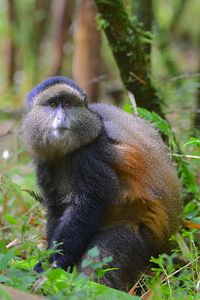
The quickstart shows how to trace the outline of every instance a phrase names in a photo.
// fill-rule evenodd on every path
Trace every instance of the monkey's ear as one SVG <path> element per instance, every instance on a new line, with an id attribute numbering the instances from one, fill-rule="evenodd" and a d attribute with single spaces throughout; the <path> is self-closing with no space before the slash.
<path id="1" fill-rule="evenodd" d="M 32 108 L 34 104 L 34 96 L 31 95 L 31 93 L 28 93 L 24 101 L 24 108 L 26 112 L 30 111 Z"/>
<path id="2" fill-rule="evenodd" d="M 33 105 L 33 101 L 29 99 L 28 98 L 27 96 L 24 101 L 24 106 L 25 112 L 27 112 L 31 110 Z"/>
<path id="3" fill-rule="evenodd" d="M 25 102 L 24 106 L 26 111 L 30 111 L 32 108 L 34 104 L 34 100 L 38 94 L 42 91 L 43 91 L 46 86 L 45 87 L 45 82 L 43 82 L 39 84 L 35 87 L 26 95 Z"/>

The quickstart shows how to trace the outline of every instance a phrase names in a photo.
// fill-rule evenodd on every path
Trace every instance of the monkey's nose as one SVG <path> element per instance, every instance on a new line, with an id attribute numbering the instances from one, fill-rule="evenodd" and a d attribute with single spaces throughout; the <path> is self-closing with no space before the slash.
<path id="1" fill-rule="evenodd" d="M 54 129 L 61 131 L 69 130 L 71 126 L 70 121 L 67 117 L 59 118 L 61 117 L 57 118 L 59 117 L 55 118 L 52 125 Z"/>
<path id="2" fill-rule="evenodd" d="M 62 120 L 59 122 L 58 123 L 57 129 L 62 131 L 67 130 L 69 130 L 71 126 L 70 122 L 67 118 L 66 120 Z"/>

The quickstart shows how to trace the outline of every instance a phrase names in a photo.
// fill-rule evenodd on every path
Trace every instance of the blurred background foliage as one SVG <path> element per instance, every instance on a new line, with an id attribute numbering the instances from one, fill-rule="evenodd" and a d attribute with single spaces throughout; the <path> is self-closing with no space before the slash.
<path id="1" fill-rule="evenodd" d="M 0 0 L 0 121 L 0 240 L 0 252 L 15 247 L 15 254 L 23 260 L 31 260 L 36 250 L 44 248 L 45 224 L 45 214 L 39 203 L 35 201 L 26 190 L 38 192 L 33 167 L 23 145 L 21 137 L 21 121 L 23 114 L 23 104 L 27 93 L 35 85 L 49 76 L 60 75 L 71 77 L 88 93 L 90 102 L 105 102 L 112 103 L 129 111 L 131 106 L 123 80 L 123 71 L 119 67 L 119 60 L 116 64 L 113 53 L 116 54 L 118 45 L 111 46 L 107 39 L 108 20 L 105 15 L 110 13 L 113 20 L 117 16 L 110 11 L 100 15 L 96 10 L 95 3 L 100 7 L 102 3 L 111 5 L 112 1 L 108 0 Z M 142 99 L 132 90 L 138 105 L 142 104 L 144 110 L 138 110 L 139 114 L 155 124 L 161 132 L 167 136 L 173 155 L 185 159 L 178 166 L 178 170 L 184 184 L 183 195 L 186 200 L 184 211 L 184 216 L 187 221 L 194 221 L 187 227 L 199 229 L 200 220 L 200 194 L 199 190 L 200 182 L 200 80 L 200 0 L 116 0 L 112 3 L 124 3 L 129 18 L 130 30 L 125 40 L 129 47 L 136 37 L 140 43 L 144 42 L 144 53 L 136 53 L 138 58 L 146 58 L 149 65 L 145 66 L 152 83 L 154 91 L 153 97 L 157 97 L 162 117 L 169 121 L 170 126 L 156 115 L 145 110 L 147 107 L 151 112 L 153 100 L 151 97 Z M 141 23 L 142 29 L 147 31 L 143 37 L 139 26 L 138 36 L 132 34 L 131 24 L 138 26 L 137 17 Z M 140 74 L 140 65 L 136 58 L 133 67 L 133 75 Z M 199 232 L 195 233 L 196 244 L 199 245 Z M 179 150 L 173 140 L 174 135 L 181 148 Z M 118 38 L 116 28 L 111 28 L 111 32 Z M 126 66 L 130 52 L 122 62 Z M 120 31 L 124 24 L 120 23 L 116 25 Z M 191 281 L 191 273 L 189 269 L 187 278 Z M 124 16 L 120 10 L 117 17 Z M 193 281 L 196 284 L 199 272 Z M 195 289 L 191 287 L 192 298 Z M 196 248 L 194 262 L 197 260 Z M 141 83 L 144 78 L 138 78 Z M 123 43 L 119 46 L 123 50 Z"/>
<path id="2" fill-rule="evenodd" d="M 0 0 L 0 47 L 1 55 L 0 66 L 1 72 L 0 76 L 1 110 L 8 110 L 21 107 L 25 94 L 36 84 L 45 78 L 56 74 L 60 74 L 72 77 L 89 93 L 91 101 L 117 101 L 121 90 L 123 91 L 117 68 L 110 49 L 103 33 L 96 29 L 96 11 L 92 0 L 6 0 Z M 152 30 L 151 52 L 152 68 L 152 76 L 156 83 L 165 103 L 164 108 L 166 113 L 171 114 L 171 118 L 174 122 L 183 117 L 183 111 L 188 117 L 188 122 L 182 122 L 182 130 L 190 130 L 199 124 L 194 124 L 195 114 L 199 113 L 198 100 L 200 61 L 200 11 L 199 0 L 166 0 L 140 1 L 126 0 L 125 3 L 130 15 L 139 15 L 142 10 L 150 14 L 141 20 L 150 19 Z M 152 10 L 147 11 L 146 5 L 152 6 Z"/>
<path id="3" fill-rule="evenodd" d="M 18 157 L 22 153 L 21 142 L 18 138 L 24 99 L 28 91 L 35 85 L 49 76 L 60 75 L 71 77 L 88 93 L 91 102 L 109 102 L 122 107 L 129 104 L 127 94 L 120 77 L 120 73 L 114 58 L 110 47 L 105 34 L 101 29 L 107 26 L 105 19 L 99 17 L 94 3 L 107 2 L 95 0 L 0 0 L 0 51 L 1 55 L 0 70 L 0 159 L 4 161 Z M 190 136 L 195 136 L 199 139 L 200 119 L 200 11 L 199 0 L 150 0 L 146 1 L 118 0 L 118 3 L 123 2 L 129 15 L 133 20 L 136 16 L 143 24 L 143 28 L 149 32 L 145 56 L 151 55 L 150 75 L 160 101 L 161 111 L 170 124 L 182 149 Z M 143 100 L 142 106 L 151 110 L 153 99 Z M 135 59 L 133 72 L 140 67 Z M 198 169 L 198 159 L 190 161 Z M 196 156 L 198 149 L 194 146 L 191 151 Z M 140 105 L 141 99 L 137 97 L 136 102 Z"/>

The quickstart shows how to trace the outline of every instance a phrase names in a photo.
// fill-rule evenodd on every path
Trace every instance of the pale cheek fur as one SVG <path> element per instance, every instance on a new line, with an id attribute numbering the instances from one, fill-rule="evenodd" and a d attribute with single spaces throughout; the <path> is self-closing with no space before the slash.
<path id="1" fill-rule="evenodd" d="M 58 125 L 58 119 L 56 118 L 55 117 L 52 123 L 52 127 L 53 129 L 57 129 Z"/>
<path id="2" fill-rule="evenodd" d="M 59 124 L 58 123 L 57 117 L 56 119 L 55 117 L 52 123 L 52 133 L 53 137 L 58 138 L 60 137 L 60 133 L 58 129 L 57 129 Z"/>

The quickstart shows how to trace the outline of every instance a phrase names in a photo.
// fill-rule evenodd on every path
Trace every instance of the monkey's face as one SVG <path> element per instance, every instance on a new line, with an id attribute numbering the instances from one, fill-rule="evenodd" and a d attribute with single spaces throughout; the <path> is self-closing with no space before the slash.
<path id="1" fill-rule="evenodd" d="M 30 151 L 34 156 L 42 158 L 48 158 L 65 155 L 94 140 L 101 133 L 101 121 L 93 112 L 89 111 L 85 102 L 81 98 L 79 94 L 71 91 L 64 85 L 59 84 L 52 86 L 40 93 L 34 100 L 31 107 L 25 117 L 23 126 L 23 130 L 26 143 Z"/>

